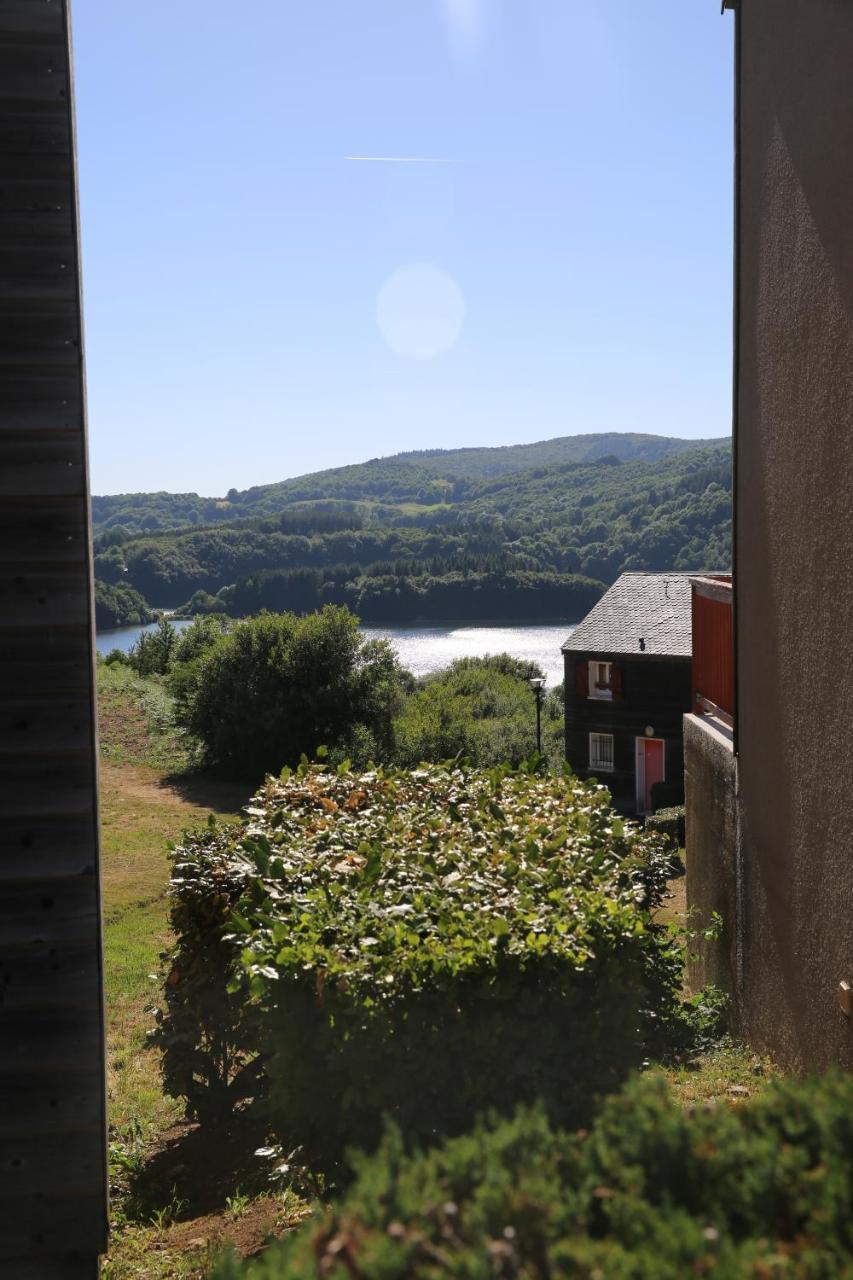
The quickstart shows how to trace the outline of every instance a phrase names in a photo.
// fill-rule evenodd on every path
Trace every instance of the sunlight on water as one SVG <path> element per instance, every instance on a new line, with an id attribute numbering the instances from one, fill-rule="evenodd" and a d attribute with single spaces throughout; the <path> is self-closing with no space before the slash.
<path id="1" fill-rule="evenodd" d="M 404 667 L 417 676 L 426 675 L 446 667 L 457 658 L 480 656 L 505 652 L 516 658 L 538 663 L 547 676 L 549 688 L 563 680 L 563 666 L 560 647 L 573 629 L 569 624 L 526 627 L 501 626 L 363 627 L 364 636 L 388 639 L 396 650 Z M 98 632 L 97 650 L 103 657 L 116 647 L 126 653 L 142 633 L 155 628 L 156 624 L 147 627 L 133 626 Z M 182 630 L 190 624 L 185 621 L 175 621 L 176 628 Z"/>
<path id="2" fill-rule="evenodd" d="M 402 627 L 380 628 L 366 627 L 362 629 L 365 636 L 387 638 L 396 650 L 403 665 L 417 676 L 426 675 L 446 667 L 455 659 L 507 652 L 515 658 L 537 662 L 548 677 L 548 686 L 553 687 L 563 681 L 563 664 L 560 647 L 574 628 L 566 624 L 557 626 L 511 627 L 494 626 L 466 627 Z"/>

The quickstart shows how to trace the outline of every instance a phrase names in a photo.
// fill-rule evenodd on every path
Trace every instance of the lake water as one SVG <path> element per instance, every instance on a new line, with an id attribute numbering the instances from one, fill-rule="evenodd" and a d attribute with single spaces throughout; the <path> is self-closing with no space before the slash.
<path id="1" fill-rule="evenodd" d="M 136 641 L 143 633 L 157 630 L 157 622 L 143 626 L 135 625 L 98 631 L 96 637 L 96 648 L 98 653 L 105 656 L 116 648 L 127 654 Z M 177 631 L 183 631 L 191 624 L 190 620 L 175 620 L 172 624 Z"/>
<path id="2" fill-rule="evenodd" d="M 447 667 L 455 659 L 507 653 L 516 658 L 538 663 L 548 678 L 548 688 L 563 681 L 563 661 L 560 648 L 573 628 L 567 624 L 558 625 L 522 627 L 512 626 L 422 626 L 378 628 L 363 627 L 365 636 L 387 638 L 396 650 L 403 666 L 419 677 Z"/>
<path id="3" fill-rule="evenodd" d="M 516 658 L 537 663 L 547 675 L 549 688 L 563 680 L 563 664 L 560 647 L 574 628 L 569 624 L 524 627 L 495 625 L 477 626 L 425 626 L 363 627 L 364 636 L 385 638 L 394 646 L 403 666 L 418 676 L 429 674 L 446 667 L 457 658 L 480 656 L 505 652 Z M 116 647 L 126 653 L 142 632 L 155 629 L 156 623 L 146 627 L 136 626 L 102 631 L 97 634 L 97 651 L 104 656 Z M 173 625 L 181 631 L 190 624 L 186 621 L 175 621 Z"/>

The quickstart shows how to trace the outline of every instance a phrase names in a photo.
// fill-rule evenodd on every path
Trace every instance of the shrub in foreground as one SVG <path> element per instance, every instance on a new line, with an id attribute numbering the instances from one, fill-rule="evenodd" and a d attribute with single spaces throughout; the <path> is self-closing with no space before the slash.
<path id="1" fill-rule="evenodd" d="M 588 1133 L 561 1133 L 550 1127 L 542 1111 L 523 1112 L 507 1122 L 485 1124 L 424 1154 L 406 1155 L 398 1131 L 389 1132 L 375 1156 L 356 1158 L 356 1179 L 342 1200 L 307 1223 L 294 1237 L 271 1247 L 261 1260 L 242 1269 L 232 1262 L 221 1265 L 215 1280 L 339 1280 L 410 1280 L 522 1278 L 526 1280 L 682 1280 L 686 1276 L 713 1276 L 721 1280 L 842 1280 L 853 1272 L 853 1079 L 834 1074 L 821 1080 L 774 1083 L 759 1100 L 734 1108 L 724 1106 L 685 1110 L 670 1099 L 661 1078 L 641 1078 L 605 1104 Z"/>
<path id="2" fill-rule="evenodd" d="M 432 766 L 410 771 L 333 772 L 315 768 L 266 784 L 247 811 L 250 820 L 236 836 L 213 833 L 177 852 L 173 922 L 178 936 L 160 1031 L 168 1071 L 202 1050 L 193 1038 L 197 983 L 232 987 L 228 1000 L 235 1015 L 251 1000 L 252 1019 L 236 1022 L 238 1043 L 247 1024 L 257 1029 L 257 1049 L 267 1057 L 272 1121 L 283 1142 L 303 1146 L 307 1161 L 335 1168 L 346 1145 L 375 1146 L 387 1114 L 415 1141 L 462 1131 L 486 1108 L 510 1112 L 522 1101 L 540 1098 L 558 1123 L 572 1123 L 589 1112 L 593 1096 L 612 1090 L 630 1069 L 660 1047 L 661 1033 L 677 1010 L 682 957 L 668 932 L 652 921 L 673 866 L 663 843 L 625 824 L 611 808 L 604 787 L 523 772 Z M 191 1087 L 203 1087 L 203 1052 L 196 1060 Z M 229 922 L 240 964 L 222 939 Z"/>

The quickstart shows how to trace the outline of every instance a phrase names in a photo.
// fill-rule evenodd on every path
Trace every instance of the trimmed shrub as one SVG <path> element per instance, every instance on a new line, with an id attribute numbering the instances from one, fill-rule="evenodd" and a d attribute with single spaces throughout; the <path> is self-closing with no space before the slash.
<path id="1" fill-rule="evenodd" d="M 150 1038 L 161 1050 L 165 1092 L 185 1101 L 189 1118 L 223 1123 L 238 1103 L 257 1094 L 261 1070 L 256 1012 L 237 982 L 237 956 L 229 935 L 233 910 L 247 888 L 250 871 L 244 860 L 233 857 L 234 848 L 245 828 L 231 824 L 221 825 L 210 819 L 208 829 L 185 834 L 183 843 L 173 854 L 170 922 L 177 942 L 160 957 L 165 966 L 164 1008 L 155 1011 L 156 1027 Z"/>
<path id="2" fill-rule="evenodd" d="M 685 808 L 681 806 L 661 810 L 645 818 L 645 826 L 648 831 L 663 836 L 674 848 L 685 847 Z"/>
<path id="3" fill-rule="evenodd" d="M 564 1134 L 551 1129 L 541 1111 L 523 1112 L 508 1122 L 486 1124 L 425 1154 L 406 1155 L 398 1131 L 389 1132 L 375 1156 L 356 1158 L 356 1180 L 340 1203 L 316 1215 L 295 1235 L 271 1247 L 260 1260 L 242 1268 L 232 1260 L 218 1267 L 214 1280 L 350 1280 L 415 1280 L 508 1278 L 593 1280 L 683 1280 L 684 1276 L 711 1275 L 726 1280 L 778 1277 L 790 1280 L 842 1280 L 853 1276 L 853 1079 L 834 1074 L 819 1081 L 773 1083 L 760 1099 L 737 1108 L 724 1106 L 685 1110 L 672 1101 L 661 1078 L 643 1077 L 605 1104 L 589 1133 Z"/>
<path id="4" fill-rule="evenodd" d="M 652 921 L 674 867 L 664 844 L 627 825 L 610 807 L 605 787 L 502 768 L 486 772 L 445 765 L 407 771 L 331 772 L 316 767 L 265 785 L 247 810 L 249 822 L 230 843 L 212 835 L 176 857 L 177 949 L 161 1030 L 169 1064 L 195 1047 L 184 1043 L 197 997 L 184 987 L 187 973 L 229 985 L 238 1005 L 246 980 L 257 1012 L 258 1049 L 267 1056 L 272 1122 L 285 1142 L 303 1145 L 307 1160 L 326 1168 L 336 1168 L 346 1144 L 376 1145 L 385 1113 L 399 1121 L 408 1136 L 425 1141 L 466 1128 L 483 1108 L 511 1112 L 520 1101 L 542 1098 L 551 1116 L 566 1124 L 588 1114 L 593 1096 L 608 1091 L 658 1046 L 677 1008 L 682 956 L 668 931 Z M 229 911 L 241 966 L 238 972 L 228 952 L 196 962 L 200 946 L 219 947 Z M 201 914 L 215 906 L 212 918 L 191 920 L 197 898 Z M 204 1079 L 199 1059 L 192 1080 Z"/>
<path id="5" fill-rule="evenodd" d="M 657 812 L 662 809 L 683 806 L 685 798 L 683 781 L 660 781 L 653 784 L 651 788 L 652 811 Z"/>

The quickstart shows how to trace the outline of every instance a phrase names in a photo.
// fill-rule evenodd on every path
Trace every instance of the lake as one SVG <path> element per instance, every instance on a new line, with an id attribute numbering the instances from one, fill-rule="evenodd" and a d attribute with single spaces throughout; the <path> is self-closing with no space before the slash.
<path id="1" fill-rule="evenodd" d="M 159 624 L 154 623 L 143 626 L 137 625 L 101 630 L 96 633 L 96 649 L 100 655 L 105 656 L 113 650 L 118 649 L 122 652 L 127 653 L 142 634 L 156 630 Z M 182 631 L 192 624 L 190 620 L 173 620 L 172 624 L 177 631 Z"/>
<path id="2" fill-rule="evenodd" d="M 482 656 L 506 652 L 515 658 L 538 663 L 548 678 L 548 688 L 558 684 L 563 680 L 563 665 L 560 647 L 572 630 L 572 624 L 528 626 L 504 626 L 499 624 L 476 626 L 446 624 L 441 626 L 362 627 L 364 636 L 388 639 L 399 655 L 402 665 L 419 677 L 446 667 L 457 658 Z M 157 626 L 153 624 L 147 627 L 135 626 L 102 631 L 97 634 L 97 649 L 103 656 L 116 647 L 126 653 L 141 634 Z M 189 625 L 188 621 L 175 621 L 173 625 L 181 631 Z"/>

